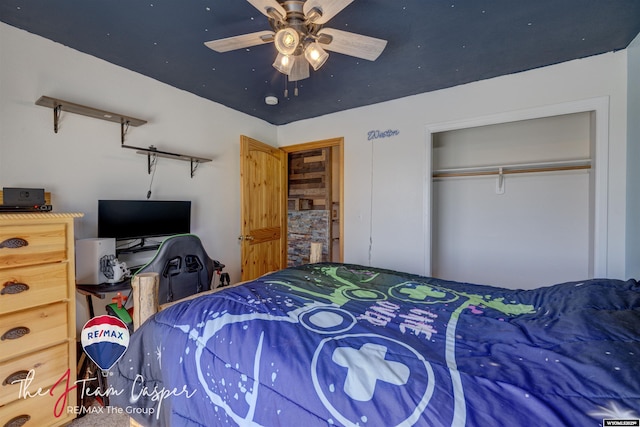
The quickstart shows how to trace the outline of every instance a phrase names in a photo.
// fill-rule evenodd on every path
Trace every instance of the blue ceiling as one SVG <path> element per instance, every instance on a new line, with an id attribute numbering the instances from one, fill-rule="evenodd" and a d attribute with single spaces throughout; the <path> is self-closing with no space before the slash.
<path id="1" fill-rule="evenodd" d="M 46 38 L 277 125 L 380 102 L 626 48 L 640 31 L 640 0 L 356 0 L 329 21 L 325 26 L 387 40 L 388 44 L 378 59 L 372 62 L 332 52 L 326 64 L 307 79 L 298 82 L 298 95 L 294 96 L 295 83 L 289 82 L 271 66 L 276 54 L 273 43 L 219 54 L 203 45 L 206 41 L 270 29 L 267 18 L 244 0 L 1 0 L 0 21 Z M 280 99 L 278 105 L 265 105 L 265 95 L 275 95 Z M 288 97 L 283 96 L 285 87 L 289 88 Z"/>

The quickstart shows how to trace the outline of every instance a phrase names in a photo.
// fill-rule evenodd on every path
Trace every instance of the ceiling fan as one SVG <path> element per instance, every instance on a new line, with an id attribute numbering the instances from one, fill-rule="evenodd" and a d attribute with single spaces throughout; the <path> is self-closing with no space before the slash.
<path id="1" fill-rule="evenodd" d="M 326 61 L 329 55 L 326 51 L 332 51 L 372 61 L 376 60 L 385 48 L 388 41 L 371 37 L 335 29 L 323 27 L 330 19 L 355 0 L 246 0 L 267 17 L 272 31 L 267 30 L 205 42 L 205 45 L 215 51 L 221 53 L 229 51 L 273 42 L 278 52 L 273 65 L 280 72 L 287 75 L 290 81 L 297 81 L 310 77 L 309 64 L 317 71 Z"/>

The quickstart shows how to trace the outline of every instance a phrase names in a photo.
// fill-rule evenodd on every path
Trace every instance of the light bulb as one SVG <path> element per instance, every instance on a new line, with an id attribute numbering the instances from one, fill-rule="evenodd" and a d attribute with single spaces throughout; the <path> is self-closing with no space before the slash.
<path id="1" fill-rule="evenodd" d="M 275 68 L 280 72 L 287 75 L 291 72 L 292 66 L 293 68 L 295 58 L 290 57 L 286 55 L 279 53 L 276 58 L 273 64 L 274 69 Z"/>
<path id="2" fill-rule="evenodd" d="M 300 41 L 300 37 L 297 31 L 291 28 L 283 28 L 276 33 L 274 41 L 275 46 L 279 53 L 286 55 L 292 55 L 296 50 Z"/>
<path id="3" fill-rule="evenodd" d="M 318 70 L 326 61 L 329 55 L 316 41 L 307 47 L 304 52 L 304 55 L 307 60 L 312 66 L 314 70 Z"/>
<path id="4" fill-rule="evenodd" d="M 288 48 L 295 46 L 295 39 L 292 34 L 288 33 L 283 37 L 283 45 Z"/>

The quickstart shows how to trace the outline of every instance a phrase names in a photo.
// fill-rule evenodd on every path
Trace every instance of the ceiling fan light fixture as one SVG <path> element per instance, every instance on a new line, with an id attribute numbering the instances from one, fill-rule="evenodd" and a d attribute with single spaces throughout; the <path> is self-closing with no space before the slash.
<path id="1" fill-rule="evenodd" d="M 287 55 L 283 55 L 282 53 L 278 53 L 278 54 L 273 64 L 272 64 L 274 68 L 280 72 L 287 75 L 291 72 L 295 61 L 294 57 Z"/>
<path id="2" fill-rule="evenodd" d="M 268 7 L 267 9 L 266 7 L 266 15 L 277 22 L 283 22 L 284 18 L 281 13 L 276 10 L 276 9 L 272 7 Z"/>
<path id="3" fill-rule="evenodd" d="M 312 7 L 306 14 L 306 22 L 309 23 L 313 23 L 317 20 L 322 17 L 322 11 L 321 9 L 317 7 Z"/>
<path id="4" fill-rule="evenodd" d="M 385 48 L 388 41 L 324 26 L 330 19 L 355 0 L 246 0 L 266 17 L 271 29 L 205 42 L 206 46 L 217 52 L 236 50 L 273 42 L 278 54 L 272 66 L 285 76 L 285 81 L 296 82 L 310 77 L 310 69 L 319 70 L 327 60 L 329 55 L 327 51 L 335 52 L 372 61 L 376 60 Z"/>
<path id="5" fill-rule="evenodd" d="M 298 33 L 295 29 L 288 27 L 280 30 L 276 33 L 274 41 L 275 46 L 279 53 L 286 55 L 292 55 L 296 50 L 298 46 L 300 41 L 300 37 Z"/>
<path id="6" fill-rule="evenodd" d="M 294 82 L 308 78 L 310 74 L 309 71 L 309 63 L 300 55 L 298 56 L 292 57 L 293 62 L 293 66 L 291 71 L 288 75 L 288 79 L 293 82 Z"/>
<path id="7" fill-rule="evenodd" d="M 321 47 L 319 43 L 315 42 L 308 45 L 305 50 L 304 55 L 309 63 L 316 71 L 325 63 L 329 56 L 329 54 Z"/>

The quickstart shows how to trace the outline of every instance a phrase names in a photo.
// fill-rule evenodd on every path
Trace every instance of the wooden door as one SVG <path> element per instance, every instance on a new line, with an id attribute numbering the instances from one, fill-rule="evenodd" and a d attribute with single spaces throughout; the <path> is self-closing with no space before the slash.
<path id="1" fill-rule="evenodd" d="M 241 136 L 240 162 L 241 168 L 241 281 L 251 280 L 271 271 L 275 271 L 286 267 L 286 153 L 281 150 L 245 136 Z"/>

